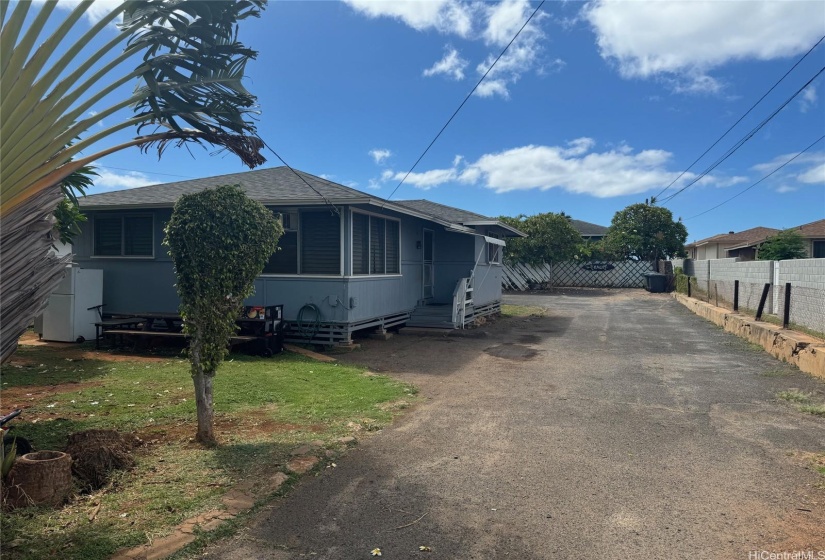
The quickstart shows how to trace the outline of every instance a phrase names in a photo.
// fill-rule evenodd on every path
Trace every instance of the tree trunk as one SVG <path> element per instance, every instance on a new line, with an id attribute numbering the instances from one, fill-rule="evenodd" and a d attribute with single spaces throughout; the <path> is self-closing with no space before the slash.
<path id="1" fill-rule="evenodd" d="M 53 241 L 51 234 L 54 224 L 53 212 L 63 196 L 59 184 L 42 191 L 19 206 L 3 219 L 0 228 L 0 315 L 2 322 L 0 329 L 0 363 L 4 363 L 16 350 L 18 339 L 32 323 L 34 319 L 47 304 L 49 296 L 65 274 L 66 265 L 71 261 L 71 256 L 59 258 L 49 252 Z"/>
<path id="2" fill-rule="evenodd" d="M 202 372 L 193 374 L 195 391 L 198 427 L 197 429 L 196 440 L 201 443 L 207 445 L 214 445 L 217 443 L 214 436 L 213 423 L 213 398 L 212 389 L 213 377 Z"/>

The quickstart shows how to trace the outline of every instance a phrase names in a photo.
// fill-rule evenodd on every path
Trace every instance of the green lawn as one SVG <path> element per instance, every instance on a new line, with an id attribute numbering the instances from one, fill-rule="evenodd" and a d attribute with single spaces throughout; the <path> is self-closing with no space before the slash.
<path id="1" fill-rule="evenodd" d="M 414 389 L 386 377 L 368 374 L 364 369 L 318 362 L 290 353 L 267 359 L 235 355 L 222 365 L 213 385 L 219 447 L 207 450 L 189 440 L 194 434 L 195 405 L 188 363 L 175 355 L 149 362 L 67 358 L 66 351 L 24 346 L 2 370 L 2 409 L 26 408 L 14 431 L 32 441 L 36 449 L 63 450 L 69 433 L 94 428 L 108 428 L 135 433 L 146 443 L 137 451 L 138 467 L 118 475 L 110 486 L 92 495 L 78 495 L 62 510 L 23 509 L 2 516 L 3 558 L 33 559 L 46 557 L 87 559 L 106 558 L 119 548 L 139 545 L 168 531 L 186 518 L 219 506 L 221 496 L 237 481 L 275 472 L 297 444 L 320 439 L 330 445 L 340 436 L 377 429 L 389 422 L 395 412 L 414 399 Z M 88 516 L 97 509 L 93 522 Z"/>

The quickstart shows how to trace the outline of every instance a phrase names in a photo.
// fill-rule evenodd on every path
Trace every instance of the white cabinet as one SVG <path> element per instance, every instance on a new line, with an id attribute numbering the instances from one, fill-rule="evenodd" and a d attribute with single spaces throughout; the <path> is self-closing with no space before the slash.
<path id="1" fill-rule="evenodd" d="M 98 310 L 89 308 L 103 304 L 102 295 L 103 271 L 73 267 L 68 267 L 64 278 L 50 297 L 49 302 L 43 313 L 41 335 L 44 340 L 70 342 L 95 339 L 95 323 L 99 321 Z"/>

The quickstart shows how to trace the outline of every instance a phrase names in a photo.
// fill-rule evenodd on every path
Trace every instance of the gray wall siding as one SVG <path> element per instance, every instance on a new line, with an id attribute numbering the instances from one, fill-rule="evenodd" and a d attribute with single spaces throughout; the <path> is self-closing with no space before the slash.
<path id="1" fill-rule="evenodd" d="M 363 207 L 367 212 L 401 219 L 401 275 L 344 277 L 262 276 L 255 281 L 255 292 L 246 302 L 250 305 L 266 305 L 283 304 L 285 319 L 295 320 L 301 307 L 309 303 L 319 306 L 324 321 L 341 322 L 355 322 L 412 310 L 422 297 L 422 250 L 417 247 L 422 240 L 424 227 L 434 230 L 435 302 L 452 303 L 453 292 L 459 278 L 468 276 L 484 244 L 481 237 L 445 231 L 443 227 L 427 221 L 374 208 Z M 88 220 L 74 243 L 75 262 L 84 268 L 104 270 L 104 301 L 107 313 L 177 312 L 179 301 L 174 286 L 175 280 L 172 261 L 162 243 L 164 227 L 171 216 L 171 208 L 139 212 L 87 212 Z M 130 215 L 148 213 L 154 214 L 154 258 L 93 257 L 93 222 L 96 215 Z M 479 304 L 500 300 L 501 266 L 487 266 L 485 252 L 476 272 L 477 282 L 475 300 Z M 351 208 L 342 208 L 345 217 L 344 236 L 344 272 L 349 275 L 351 259 L 350 216 Z M 355 298 L 355 307 L 351 306 L 351 298 Z"/>

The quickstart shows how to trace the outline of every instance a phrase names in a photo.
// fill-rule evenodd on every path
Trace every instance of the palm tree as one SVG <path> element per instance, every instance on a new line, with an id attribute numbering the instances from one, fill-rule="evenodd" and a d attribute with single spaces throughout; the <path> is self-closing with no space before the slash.
<path id="1" fill-rule="evenodd" d="M 92 5 L 92 0 L 83 0 L 66 16 L 52 18 L 57 2 L 39 3 L 37 14 L 28 15 L 34 3 L 0 1 L 0 220 L 0 363 L 15 351 L 18 340 L 61 278 L 66 262 L 49 255 L 55 208 L 64 197 L 67 179 L 99 158 L 125 148 L 157 149 L 159 157 L 168 146 L 192 143 L 212 145 L 232 152 L 251 168 L 263 163 L 262 144 L 251 117 L 258 112 L 257 100 L 241 83 L 247 62 L 258 54 L 237 41 L 238 22 L 251 16 L 259 17 L 266 0 L 127 0 L 88 29 L 76 42 L 66 38 Z M 124 85 L 137 82 L 134 91 L 101 110 L 96 105 L 122 91 Z M 136 136 L 125 142 L 109 145 L 110 136 L 126 129 L 134 129 Z M 111 119 L 129 107 L 134 114 L 102 129 L 103 119 Z M 94 54 L 84 52 L 94 40 L 103 44 Z M 115 36 L 103 32 L 121 17 Z M 49 24 L 56 29 L 34 47 Z"/>

